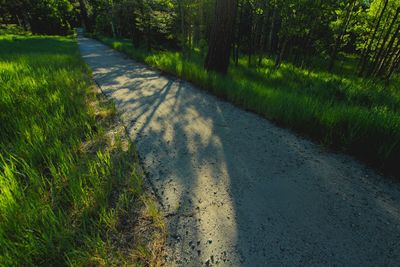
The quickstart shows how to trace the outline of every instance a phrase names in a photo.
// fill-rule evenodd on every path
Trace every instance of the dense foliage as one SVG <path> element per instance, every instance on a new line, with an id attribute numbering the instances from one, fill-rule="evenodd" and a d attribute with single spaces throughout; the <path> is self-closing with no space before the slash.
<path id="1" fill-rule="evenodd" d="M 11 23 L 18 24 L 26 30 L 29 30 L 37 34 L 66 35 L 72 33 L 72 26 L 76 25 L 76 9 L 73 7 L 77 7 L 75 1 L 65 0 L 0 0 L 0 23 Z"/>
<path id="2" fill-rule="evenodd" d="M 283 59 L 302 67 L 315 68 L 322 58 L 325 62 L 325 68 L 330 71 L 334 70 L 341 53 L 355 54 L 359 62 L 353 66 L 352 73 L 365 77 L 380 77 L 388 80 L 398 70 L 400 63 L 400 43 L 399 39 L 400 23 L 400 0 L 394 0 L 300 0 L 234 0 L 218 1 L 220 9 L 214 0 L 0 0 L 0 12 L 3 23 L 17 23 L 35 33 L 66 34 L 71 31 L 71 26 L 82 24 L 90 32 L 102 33 L 115 37 L 125 37 L 130 39 L 135 46 L 142 46 L 148 48 L 189 50 L 196 48 L 203 50 L 204 55 L 208 47 L 212 51 L 219 47 L 210 43 L 214 40 L 212 32 L 223 32 L 217 36 L 222 40 L 228 40 L 228 49 L 233 48 L 233 57 L 237 63 L 239 54 L 245 54 L 248 58 L 248 66 L 260 65 L 263 56 L 273 56 L 278 69 Z M 217 65 L 226 60 L 213 55 L 214 62 L 207 61 L 206 65 Z M 234 37 L 229 36 L 233 30 Z M 226 53 L 219 51 L 217 55 Z"/>
<path id="3" fill-rule="evenodd" d="M 375 76 L 389 79 L 398 68 L 400 63 L 399 24 L 400 0 L 382 0 L 366 1 L 362 0 L 340 1 L 335 0 L 321 1 L 304 0 L 300 1 L 284 0 L 239 0 L 223 2 L 220 13 L 213 0 L 114 0 L 110 1 L 92 0 L 81 0 L 80 11 L 88 31 L 119 37 L 130 38 L 135 46 L 141 45 L 148 48 L 171 48 L 179 46 L 183 51 L 198 48 L 205 54 L 208 47 L 215 48 L 210 44 L 213 28 L 219 28 L 228 35 L 230 31 L 228 20 L 219 21 L 231 6 L 236 5 L 234 14 L 235 22 L 233 26 L 234 36 L 232 41 L 233 55 L 236 62 L 240 54 L 245 54 L 248 58 L 248 66 L 260 65 L 263 56 L 274 56 L 275 66 L 278 69 L 283 59 L 302 67 L 317 68 L 322 59 L 326 69 L 332 71 L 343 53 L 354 54 L 359 62 L 352 67 L 352 73 L 367 77 Z"/>

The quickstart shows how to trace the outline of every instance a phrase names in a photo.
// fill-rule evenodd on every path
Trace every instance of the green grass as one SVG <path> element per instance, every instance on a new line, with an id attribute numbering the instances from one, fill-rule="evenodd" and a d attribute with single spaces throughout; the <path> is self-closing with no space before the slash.
<path id="1" fill-rule="evenodd" d="M 272 59 L 264 59 L 262 68 L 248 68 L 246 60 L 242 58 L 237 67 L 231 66 L 227 76 L 223 76 L 213 73 L 207 73 L 203 68 L 203 59 L 198 53 L 194 53 L 188 58 L 183 58 L 180 53 L 167 51 L 150 51 L 134 48 L 129 40 L 117 39 L 101 36 L 95 37 L 106 44 L 136 59 L 156 68 L 190 81 L 214 94 L 230 101 L 240 106 L 269 118 L 278 124 L 287 127 L 321 142 L 326 145 L 354 155 L 360 159 L 372 164 L 390 174 L 400 176 L 400 169 L 397 162 L 400 157 L 400 95 L 399 82 L 395 80 L 391 85 L 385 86 L 382 82 L 361 79 L 348 74 L 340 76 L 322 71 L 315 71 L 299 68 L 291 64 L 283 64 L 279 70 L 274 71 Z"/>
<path id="2" fill-rule="evenodd" d="M 0 242 L 0 266 L 96 266 L 133 264 L 146 265 L 151 259 L 133 257 L 136 242 L 140 250 L 149 246 L 135 239 L 135 243 L 127 247 L 126 243 L 118 241 L 121 235 L 121 222 L 137 222 L 139 210 L 144 209 L 147 202 L 143 202 L 142 174 L 135 151 L 124 138 L 124 130 L 115 131 L 116 112 L 113 104 L 94 94 L 89 71 L 81 59 L 75 38 L 7 35 L 2 35 L 0 39 Z M 157 220 L 159 231 L 164 226 Z M 133 231 L 135 224 L 128 231 Z"/>

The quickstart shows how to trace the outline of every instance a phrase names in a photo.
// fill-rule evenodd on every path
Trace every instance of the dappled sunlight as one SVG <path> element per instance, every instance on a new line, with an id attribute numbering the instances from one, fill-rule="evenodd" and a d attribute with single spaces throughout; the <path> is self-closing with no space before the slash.
<path id="1" fill-rule="evenodd" d="M 223 143 L 215 132 L 215 127 L 227 127 L 221 108 L 217 106 L 212 106 L 199 95 L 194 95 L 181 86 L 188 86 L 184 82 L 168 80 L 159 76 L 154 72 L 150 72 L 148 76 L 143 76 L 148 71 L 133 71 L 129 63 L 126 67 L 99 67 L 94 69 L 95 78 L 102 86 L 104 91 L 115 99 L 117 106 L 123 110 L 122 119 L 129 125 L 128 130 L 133 140 L 135 140 L 145 167 L 157 189 L 157 194 L 161 198 L 167 214 L 172 214 L 179 220 L 187 220 L 193 226 L 186 229 L 179 227 L 171 230 L 173 235 L 178 235 L 184 238 L 188 229 L 193 228 L 188 234 L 200 251 L 199 260 L 206 260 L 215 246 L 233 247 L 237 237 L 234 205 L 227 190 L 230 186 L 229 175 L 229 167 L 225 159 L 225 153 Z M 94 58 L 84 56 L 89 62 Z M 187 236 L 182 242 L 189 242 Z M 215 121 L 214 113 L 219 115 Z M 174 245 L 179 247 L 179 242 Z M 203 106 L 200 110 L 198 105 Z"/>
<path id="2" fill-rule="evenodd" d="M 398 223 L 400 223 L 400 204 L 398 203 L 397 203 L 391 199 L 386 199 L 382 197 L 378 197 L 376 201 L 377 201 L 377 205 L 379 205 L 382 209 L 384 211 L 394 220 Z"/>
<path id="3" fill-rule="evenodd" d="M 199 265 L 211 260 L 237 266 L 257 266 L 266 263 L 281 263 L 308 262 L 309 257 L 331 258 L 333 262 L 340 264 L 355 262 L 361 258 L 375 259 L 384 252 L 386 240 L 395 240 L 397 219 L 392 215 L 399 211 L 395 206 L 381 205 L 369 196 L 378 192 L 362 177 L 367 173 L 372 177 L 379 177 L 368 170 L 360 172 L 361 167 L 353 159 L 324 152 L 317 145 L 297 137 L 287 130 L 278 128 L 257 115 L 245 112 L 196 89 L 187 82 L 164 76 L 141 65 L 125 59 L 118 53 L 111 54 L 109 47 L 100 48 L 113 57 L 105 59 L 85 58 L 93 68 L 95 77 L 106 93 L 114 99 L 132 139 L 136 144 L 143 164 L 168 219 L 168 254 L 172 263 L 179 259 L 190 265 Z M 382 182 L 386 195 L 400 196 L 398 188 L 390 189 Z M 91 52 L 93 41 L 84 41 L 83 56 Z M 377 212 L 381 215 L 380 220 L 370 221 Z M 354 244 L 364 249 L 352 251 Z M 386 230 L 376 231 L 378 225 Z M 272 75 L 283 75 L 277 72 Z"/>

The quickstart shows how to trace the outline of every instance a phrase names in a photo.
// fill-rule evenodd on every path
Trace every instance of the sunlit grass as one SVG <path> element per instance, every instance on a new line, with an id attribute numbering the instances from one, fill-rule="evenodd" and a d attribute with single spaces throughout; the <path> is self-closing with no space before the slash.
<path id="1" fill-rule="evenodd" d="M 134 218 L 142 205 L 142 174 L 135 151 L 127 141 L 123 142 L 124 131 L 111 135 L 105 135 L 109 131 L 114 132 L 116 111 L 113 104 L 98 97 L 91 89 L 90 73 L 80 56 L 76 42 L 73 38 L 6 35 L 0 37 L 0 239 L 0 266 L 63 266 L 126 265 L 133 264 L 131 259 L 121 252 L 134 253 L 135 247 L 116 247 L 113 236 L 120 231 L 121 218 Z M 138 246 L 146 247 L 145 243 Z"/>
<path id="2" fill-rule="evenodd" d="M 203 60 L 199 53 L 192 53 L 190 57 L 183 57 L 180 53 L 168 51 L 150 51 L 134 48 L 129 40 L 118 40 L 106 37 L 97 36 L 97 38 L 106 44 L 156 68 L 190 81 L 199 86 L 213 93 L 238 105 L 267 117 L 280 125 L 290 128 L 318 140 L 328 146 L 334 147 L 348 152 L 391 173 L 400 174 L 398 163 L 400 156 L 400 93 L 398 81 L 394 80 L 391 85 L 387 86 L 382 82 L 361 79 L 347 73 L 342 76 L 321 71 L 302 69 L 285 62 L 279 70 L 273 70 L 273 60 L 265 58 L 261 67 L 249 69 L 245 58 L 241 58 L 237 67 L 231 65 L 228 75 L 224 76 L 213 73 L 207 73 L 203 68 Z"/>

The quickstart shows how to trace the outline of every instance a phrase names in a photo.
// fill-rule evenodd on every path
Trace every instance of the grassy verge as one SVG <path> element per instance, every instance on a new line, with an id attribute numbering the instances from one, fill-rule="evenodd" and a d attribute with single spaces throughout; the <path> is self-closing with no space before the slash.
<path id="1" fill-rule="evenodd" d="M 301 69 L 289 64 L 284 64 L 278 71 L 273 70 L 273 61 L 265 59 L 261 68 L 248 68 L 243 58 L 237 67 L 231 66 L 228 76 L 223 76 L 213 73 L 207 73 L 202 66 L 202 57 L 195 53 L 185 58 L 179 53 L 167 51 L 147 51 L 133 47 L 129 40 L 115 39 L 102 36 L 94 36 L 99 40 L 113 48 L 125 53 L 135 59 L 166 72 L 190 81 L 207 90 L 242 107 L 262 115 L 274 121 L 280 125 L 287 127 L 321 142 L 326 145 L 354 155 L 390 174 L 400 176 L 400 169 L 397 162 L 400 157 L 400 93 L 398 80 L 388 87 L 379 82 L 366 81 L 352 76 L 344 77 L 321 71 L 314 71 Z"/>
<path id="2" fill-rule="evenodd" d="M 157 265 L 160 261 L 161 250 L 165 237 L 165 227 L 154 201 L 143 189 L 142 173 L 135 150 L 130 146 L 123 127 L 118 121 L 114 105 L 99 94 L 88 78 L 90 74 L 80 57 L 76 42 L 74 38 L 7 35 L 0 36 L 0 249 L 0 266 L 62 266 Z"/>

